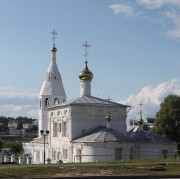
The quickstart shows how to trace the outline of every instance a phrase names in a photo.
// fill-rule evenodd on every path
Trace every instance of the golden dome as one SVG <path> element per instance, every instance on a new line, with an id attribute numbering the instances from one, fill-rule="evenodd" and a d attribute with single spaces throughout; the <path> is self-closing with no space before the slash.
<path id="1" fill-rule="evenodd" d="M 53 47 L 51 49 L 52 52 L 56 52 L 57 51 L 57 47 L 56 49 L 55 44 L 53 44 Z"/>
<path id="2" fill-rule="evenodd" d="M 89 70 L 87 65 L 87 61 L 84 63 L 86 64 L 85 69 L 81 72 L 79 76 L 80 80 L 87 81 L 89 81 L 93 79 L 93 73 Z"/>
<path id="3" fill-rule="evenodd" d="M 106 117 L 105 118 L 109 123 L 112 119 L 110 114 L 108 110 L 108 113 Z"/>

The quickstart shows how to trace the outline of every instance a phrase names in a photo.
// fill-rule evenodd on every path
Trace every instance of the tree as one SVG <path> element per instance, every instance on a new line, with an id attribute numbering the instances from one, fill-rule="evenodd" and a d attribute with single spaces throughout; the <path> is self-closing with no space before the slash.
<path id="1" fill-rule="evenodd" d="M 12 145 L 12 149 L 13 153 L 17 156 L 17 155 L 22 153 L 23 152 L 23 148 L 22 144 L 16 143 Z"/>
<path id="2" fill-rule="evenodd" d="M 162 103 L 161 103 L 159 112 L 157 112 L 155 121 L 154 126 L 154 130 L 164 136 L 180 144 L 180 96 L 175 95 L 171 94 L 172 95 L 167 96 Z"/>
<path id="3" fill-rule="evenodd" d="M 18 121 L 17 128 L 18 129 L 22 129 L 23 127 L 23 122 L 22 121 Z"/>
<path id="4" fill-rule="evenodd" d="M 4 143 L 2 140 L 3 139 L 0 139 L 0 151 L 3 147 Z"/>

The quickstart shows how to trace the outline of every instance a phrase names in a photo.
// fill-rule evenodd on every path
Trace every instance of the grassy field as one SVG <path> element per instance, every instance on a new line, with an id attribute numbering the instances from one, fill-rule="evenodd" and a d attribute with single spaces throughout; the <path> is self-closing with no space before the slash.
<path id="1" fill-rule="evenodd" d="M 19 177 L 24 177 L 28 178 L 33 177 L 44 177 L 67 176 L 95 176 L 124 175 L 149 175 L 153 176 L 166 175 L 172 176 L 175 175 L 179 175 L 180 177 L 180 160 L 170 160 L 166 159 L 168 160 L 152 160 L 124 161 L 119 161 L 105 162 L 77 164 L 72 163 L 68 164 L 62 164 L 40 165 L 33 165 L 35 164 L 27 165 L 0 165 L 0 178 L 5 178 L 10 177 L 14 178 Z"/>

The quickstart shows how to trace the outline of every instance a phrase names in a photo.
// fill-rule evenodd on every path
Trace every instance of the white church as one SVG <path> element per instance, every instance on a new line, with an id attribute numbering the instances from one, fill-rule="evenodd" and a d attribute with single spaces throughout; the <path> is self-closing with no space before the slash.
<path id="1" fill-rule="evenodd" d="M 29 143 L 30 147 L 29 155 L 32 157 L 32 163 L 36 164 L 51 162 L 51 163 L 64 162 L 62 163 L 73 162 L 91 162 L 117 160 L 135 159 L 152 158 L 177 158 L 177 144 L 169 139 L 162 137 L 157 134 L 147 131 L 143 131 L 142 126 L 142 120 L 140 120 L 139 125 L 134 127 L 132 130 L 127 130 L 126 122 L 127 114 L 130 110 L 130 106 L 125 105 L 96 97 L 91 95 L 91 83 L 93 79 L 93 73 L 88 69 L 87 53 L 87 49 L 89 46 L 87 42 L 83 45 L 86 49 L 85 58 L 85 68 L 79 73 L 80 87 L 80 96 L 75 99 L 66 101 L 67 99 L 61 76 L 56 63 L 56 55 L 57 49 L 54 42 L 51 52 L 51 61 L 39 95 L 39 102 L 38 106 L 39 116 L 39 136 Z"/>

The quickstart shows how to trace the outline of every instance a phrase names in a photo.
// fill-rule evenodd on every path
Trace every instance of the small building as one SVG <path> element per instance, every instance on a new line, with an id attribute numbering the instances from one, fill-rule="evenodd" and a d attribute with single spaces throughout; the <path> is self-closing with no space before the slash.
<path id="1" fill-rule="evenodd" d="M 26 129 L 21 129 L 9 128 L 9 135 L 20 136 L 25 136 L 26 134 Z"/>
<path id="2" fill-rule="evenodd" d="M 8 128 L 12 128 L 16 129 L 18 125 L 18 123 L 14 121 L 12 121 L 8 123 Z"/>
<path id="3" fill-rule="evenodd" d="M 35 125 L 33 124 L 27 123 L 23 123 L 23 129 L 30 129 Z"/>

